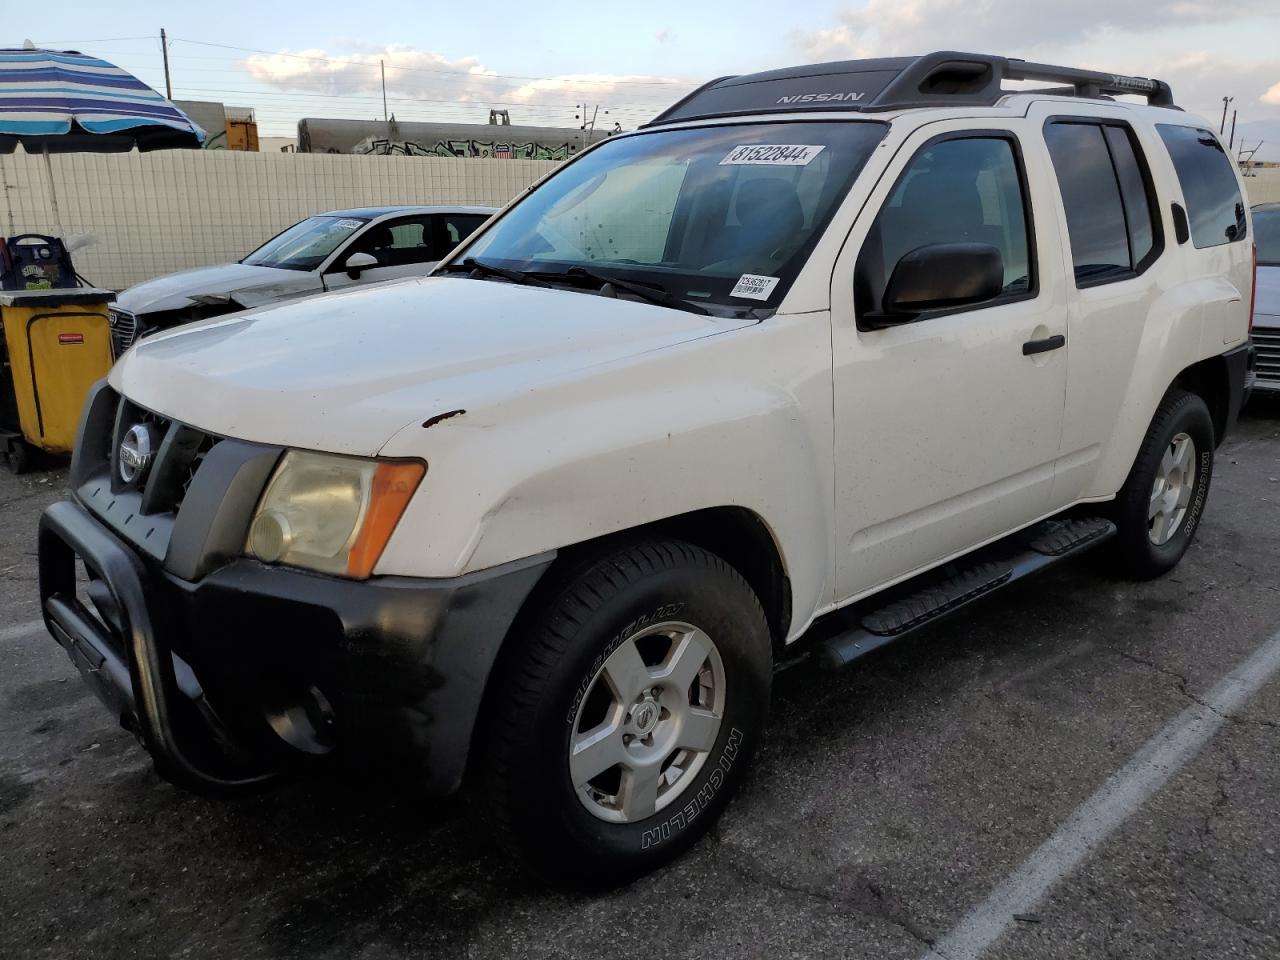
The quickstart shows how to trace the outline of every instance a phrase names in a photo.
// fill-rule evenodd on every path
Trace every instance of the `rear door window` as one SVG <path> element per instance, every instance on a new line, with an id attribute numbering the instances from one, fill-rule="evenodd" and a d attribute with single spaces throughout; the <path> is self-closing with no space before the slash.
<path id="1" fill-rule="evenodd" d="M 1216 136 L 1205 129 L 1157 123 L 1156 127 L 1169 152 L 1182 188 L 1190 226 L 1191 239 L 1196 248 L 1205 248 L 1245 239 L 1247 232 L 1246 210 L 1237 182 L 1233 163 Z"/>
<path id="2" fill-rule="evenodd" d="M 1124 123 L 1072 120 L 1051 121 L 1045 128 L 1045 137 L 1058 181 L 1068 227 L 1076 284 L 1082 287 L 1131 278 L 1142 272 L 1161 253 L 1161 237 L 1154 213 L 1154 193 L 1147 168 L 1131 131 Z"/>
<path id="3" fill-rule="evenodd" d="M 464 240 L 488 219 L 487 215 L 467 214 L 442 214 L 435 217 L 436 229 L 435 254 L 434 259 L 441 259 L 451 252 Z"/>
<path id="4" fill-rule="evenodd" d="M 1107 125 L 1103 127 L 1121 191 L 1134 269 L 1140 272 L 1159 252 L 1157 241 L 1158 228 L 1153 213 L 1154 189 L 1132 132 L 1129 128 L 1116 125 Z"/>

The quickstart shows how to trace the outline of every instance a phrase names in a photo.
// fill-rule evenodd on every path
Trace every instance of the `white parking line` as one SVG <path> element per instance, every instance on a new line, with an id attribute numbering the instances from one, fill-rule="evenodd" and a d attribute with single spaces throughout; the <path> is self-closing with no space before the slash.
<path id="1" fill-rule="evenodd" d="M 23 638 L 37 633 L 44 628 L 43 620 L 36 620 L 0 629 L 0 643 Z"/>
<path id="2" fill-rule="evenodd" d="M 995 888 L 985 901 L 975 907 L 943 938 L 922 955 L 921 960 L 976 960 L 1000 937 L 1016 915 L 1029 912 L 1100 843 L 1169 780 L 1212 736 L 1225 721 L 1280 668 L 1280 633 L 1276 633 L 1201 699 L 1190 707 L 1146 743 L 1121 770 L 1116 773 L 1013 873 Z"/>

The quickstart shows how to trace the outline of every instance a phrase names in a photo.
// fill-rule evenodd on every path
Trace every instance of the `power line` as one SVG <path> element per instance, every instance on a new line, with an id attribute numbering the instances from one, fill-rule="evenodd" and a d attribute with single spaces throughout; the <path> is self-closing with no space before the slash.
<path id="1" fill-rule="evenodd" d="M 155 40 L 154 34 L 146 36 L 120 37 L 91 39 L 69 40 L 42 40 L 37 43 L 32 41 L 37 47 L 46 48 L 50 44 L 94 43 L 139 40 Z M 21 48 L 22 43 L 15 43 L 12 48 Z"/>
<path id="2" fill-rule="evenodd" d="M 251 98 L 266 98 L 290 100 L 360 101 L 377 104 L 381 102 L 381 97 L 374 93 L 329 94 L 325 93 L 300 93 L 277 91 L 257 91 L 250 88 L 235 88 L 228 86 L 211 87 L 179 84 L 179 89 L 196 93 L 221 94 Z M 563 109 L 576 108 L 577 104 L 569 101 L 508 100 L 483 97 L 471 101 L 454 99 L 397 96 L 388 95 L 388 103 L 405 104 L 420 103 L 450 105 L 469 107 L 496 104 L 506 106 Z M 653 109 L 653 104 L 636 101 L 611 102 L 606 106 L 612 111 L 632 109 L 637 110 Z"/>

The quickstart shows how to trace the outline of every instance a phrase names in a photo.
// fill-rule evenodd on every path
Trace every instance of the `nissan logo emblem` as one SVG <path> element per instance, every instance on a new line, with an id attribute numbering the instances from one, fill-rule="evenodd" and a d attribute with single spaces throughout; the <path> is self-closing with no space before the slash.
<path id="1" fill-rule="evenodd" d="M 129 429 L 121 442 L 118 453 L 119 475 L 126 484 L 134 484 L 140 482 L 145 476 L 154 458 L 156 445 L 153 427 L 147 424 L 139 423 Z"/>

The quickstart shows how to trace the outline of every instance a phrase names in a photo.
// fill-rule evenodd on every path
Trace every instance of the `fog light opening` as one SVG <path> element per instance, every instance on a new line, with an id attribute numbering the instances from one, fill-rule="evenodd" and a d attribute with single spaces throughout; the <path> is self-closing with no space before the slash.
<path id="1" fill-rule="evenodd" d="M 291 691 L 276 702 L 263 705 L 264 716 L 272 731 L 284 742 L 295 749 L 308 754 L 323 755 L 331 752 L 336 744 L 336 718 L 333 708 L 322 692 L 313 684 L 300 691 Z"/>

